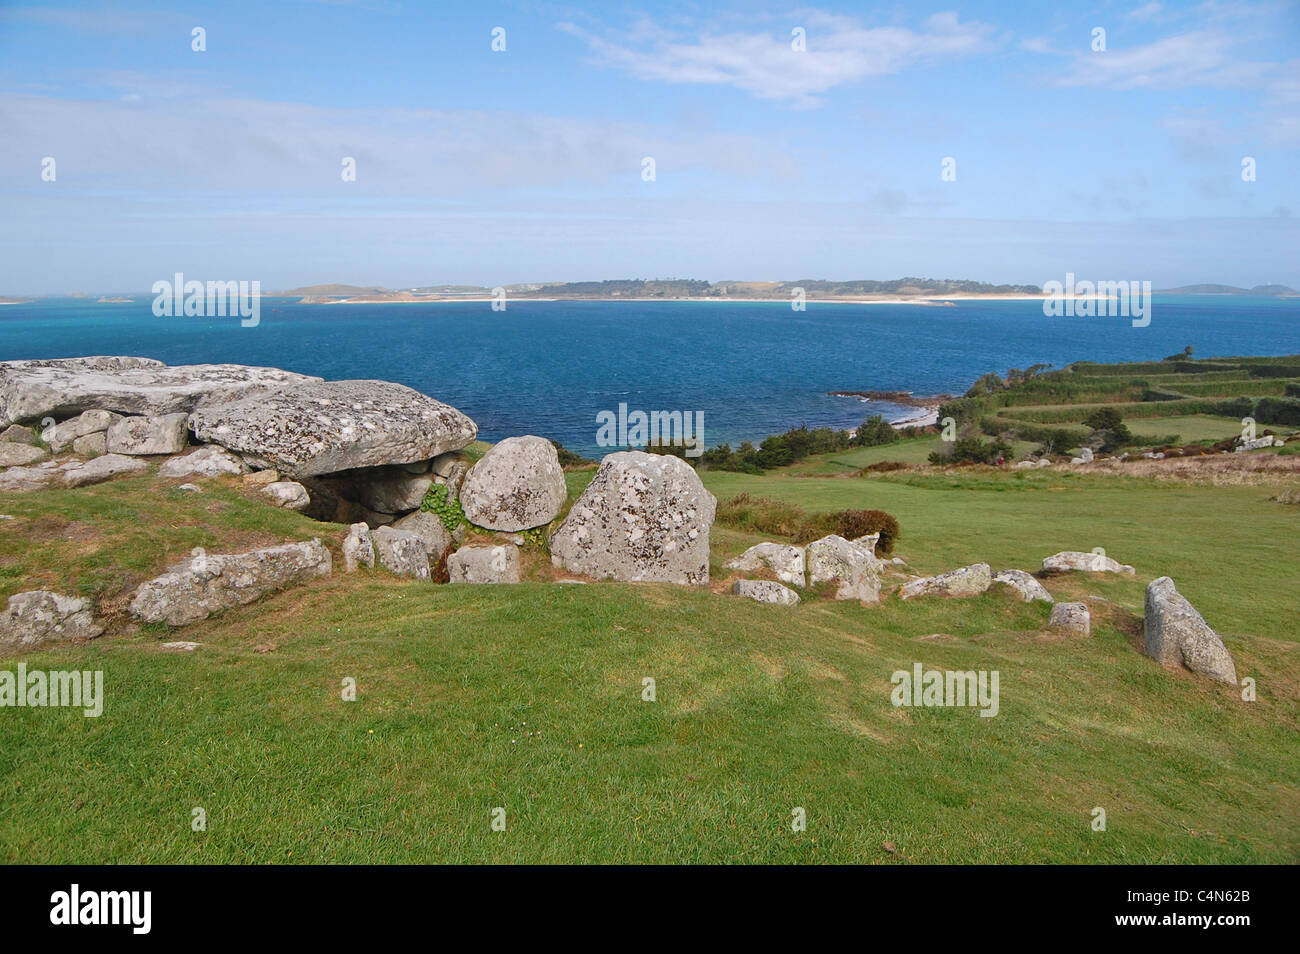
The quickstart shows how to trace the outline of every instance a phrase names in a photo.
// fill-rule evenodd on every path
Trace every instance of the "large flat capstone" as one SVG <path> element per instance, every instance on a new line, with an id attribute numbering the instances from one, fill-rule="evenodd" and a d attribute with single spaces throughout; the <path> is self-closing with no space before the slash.
<path id="1" fill-rule="evenodd" d="M 190 414 L 190 428 L 200 441 L 221 444 L 259 467 L 272 467 L 294 478 L 321 475 L 354 468 L 423 461 L 472 443 L 478 431 L 474 422 L 457 409 L 399 384 L 377 380 L 309 381 L 269 394 L 221 403 L 207 403 Z"/>
<path id="2" fill-rule="evenodd" d="M 225 403 L 243 397 L 267 394 L 286 387 L 322 380 L 279 369 L 227 364 L 206 364 L 168 367 L 153 359 L 121 356 L 94 357 L 0 362 L 0 429 L 12 422 L 38 422 L 47 416 L 62 419 L 90 410 L 105 410 L 127 415 L 160 415 L 192 411 L 210 402 Z"/>

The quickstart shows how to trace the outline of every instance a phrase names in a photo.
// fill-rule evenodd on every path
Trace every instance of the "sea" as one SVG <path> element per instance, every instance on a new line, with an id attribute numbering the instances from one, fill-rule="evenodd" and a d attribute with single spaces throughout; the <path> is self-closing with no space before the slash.
<path id="1" fill-rule="evenodd" d="M 154 317 L 151 295 L 136 295 L 130 303 L 101 303 L 92 298 L 47 298 L 0 306 L 0 360 L 115 354 L 148 356 L 169 364 L 232 363 L 278 367 L 331 379 L 379 379 L 400 382 L 463 410 L 478 423 L 483 440 L 536 433 L 592 458 L 610 451 L 597 445 L 600 421 L 620 413 L 674 411 L 701 415 L 706 446 L 753 440 L 800 425 L 851 428 L 875 413 L 895 421 L 917 414 L 916 407 L 831 395 L 835 391 L 909 391 L 916 395 L 961 394 L 982 374 L 1039 364 L 1157 360 L 1191 346 L 1195 357 L 1300 353 L 1300 299 L 1247 296 L 1154 296 L 1149 325 L 1136 328 L 1128 317 L 1047 317 L 1037 301 L 961 301 L 948 305 L 808 303 L 801 313 L 788 303 L 692 301 L 509 301 L 504 311 L 493 311 L 489 302 L 301 304 L 294 299 L 262 298 L 258 325 L 245 328 L 238 317 Z"/>

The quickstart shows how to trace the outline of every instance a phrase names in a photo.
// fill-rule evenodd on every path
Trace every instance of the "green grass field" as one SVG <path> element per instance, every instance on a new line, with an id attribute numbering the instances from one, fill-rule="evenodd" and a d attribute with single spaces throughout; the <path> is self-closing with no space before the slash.
<path id="1" fill-rule="evenodd" d="M 7 657 L 1 667 L 103 669 L 108 700 L 99 719 L 62 709 L 0 709 L 0 860 L 7 862 L 1166 862 L 1295 862 L 1300 859 L 1297 641 L 1300 508 L 1270 498 L 1298 489 L 1295 476 L 1222 486 L 1050 471 L 1011 473 L 977 468 L 858 477 L 706 473 L 706 485 L 722 499 L 741 492 L 796 501 L 811 512 L 873 506 L 896 514 L 903 528 L 897 551 L 923 573 L 979 561 L 1031 570 L 1055 550 L 1104 548 L 1139 574 L 1048 580 L 1057 598 L 1087 598 L 1095 616 L 1090 639 L 1045 634 L 1046 609 L 994 591 L 973 600 L 886 600 L 876 608 L 810 598 L 794 609 L 764 606 L 707 589 L 620 584 L 459 587 L 398 581 L 380 571 L 334 576 L 178 631 L 124 624 L 94 642 Z M 40 584 L 93 596 L 113 619 L 133 585 L 200 545 L 214 552 L 320 535 L 335 548 L 344 531 L 246 499 L 233 482 L 207 481 L 204 495 L 183 495 L 151 476 L 74 491 L 0 495 L 0 512 L 14 516 L 0 537 L 0 598 Z M 1161 669 L 1138 652 L 1144 584 L 1167 573 L 1206 616 L 1259 692 L 1247 703 L 1236 689 Z M 982 719 L 975 709 L 895 709 L 889 674 L 918 662 L 931 667 L 1000 671 L 1000 714 Z M 715 581 L 726 558 L 761 538 L 718 526 L 712 538 Z M 161 651 L 168 638 L 202 642 L 194 654 Z M 1090 829 L 1094 807 L 1107 810 L 1107 831 Z M 791 831 L 793 808 L 807 811 L 807 831 Z M 205 809 L 207 831 L 190 830 L 193 809 Z M 356 679 L 357 701 L 342 701 L 343 679 Z M 494 808 L 506 809 L 506 831 L 491 830 Z M 655 679 L 657 701 L 642 701 L 643 679 Z M 574 496 L 593 472 L 569 474 Z"/>

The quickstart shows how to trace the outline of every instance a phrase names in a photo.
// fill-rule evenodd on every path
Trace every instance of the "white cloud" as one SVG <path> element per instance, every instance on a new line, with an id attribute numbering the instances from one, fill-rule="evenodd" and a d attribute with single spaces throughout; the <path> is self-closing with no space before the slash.
<path id="1" fill-rule="evenodd" d="M 972 54 L 990 48 L 992 28 L 980 23 L 962 23 L 956 13 L 939 13 L 928 18 L 920 31 L 898 26 L 866 27 L 852 19 L 812 10 L 769 32 L 707 32 L 697 37 L 668 32 L 642 20 L 632 33 L 599 35 L 572 23 L 559 23 L 558 28 L 586 41 L 598 63 L 618 68 L 637 78 L 679 84 L 730 85 L 761 98 L 804 106 L 819 105 L 819 96 L 836 87 L 957 56 Z M 806 29 L 806 51 L 793 50 L 791 32 L 796 26 Z"/>
<path id="2" fill-rule="evenodd" d="M 499 193 L 532 188 L 641 186 L 641 159 L 655 157 L 660 187 L 701 171 L 732 177 L 795 180 L 802 172 L 777 143 L 747 135 L 696 132 L 682 137 L 663 127 L 521 113 L 468 110 L 378 109 L 330 109 L 300 104 L 223 98 L 138 100 L 79 100 L 20 94 L 0 94 L 0 125 L 11 148 L 0 152 L 0 184 L 38 182 L 29 155 L 57 157 L 60 188 L 138 188 L 148 193 L 171 188 L 256 195 L 268 193 L 295 195 L 342 188 L 339 172 L 343 156 L 355 157 L 359 170 L 356 195 L 394 194 L 455 199 L 477 189 Z"/>
<path id="3" fill-rule="evenodd" d="M 1228 88 L 1257 84 L 1277 69 L 1276 64 L 1234 60 L 1231 51 L 1238 41 L 1220 30 L 1195 30 L 1128 48 L 1111 45 L 1105 52 L 1086 51 L 1075 54 L 1070 68 L 1056 82 L 1064 86 L 1095 86 L 1119 89 L 1174 89 L 1192 87 Z"/>

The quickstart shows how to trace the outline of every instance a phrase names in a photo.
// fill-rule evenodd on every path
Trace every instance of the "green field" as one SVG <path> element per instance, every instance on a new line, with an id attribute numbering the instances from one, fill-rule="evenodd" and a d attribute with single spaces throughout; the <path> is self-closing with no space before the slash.
<path id="1" fill-rule="evenodd" d="M 796 501 L 810 511 L 878 506 L 901 520 L 899 552 L 922 573 L 979 561 L 1031 570 L 1055 550 L 1104 548 L 1139 574 L 1048 580 L 1057 598 L 1087 598 L 1094 614 L 1093 637 L 1068 639 L 1043 632 L 1048 609 L 994 591 L 973 600 L 886 600 L 876 608 L 811 598 L 793 609 L 764 606 L 707 589 L 621 584 L 460 587 L 403 581 L 372 571 L 333 576 L 178 631 L 128 625 L 120 614 L 124 593 L 197 545 L 213 552 L 320 535 L 335 548 L 344 531 L 247 499 L 233 481 L 207 481 L 204 495 L 182 495 L 150 476 L 74 491 L 0 495 L 0 513 L 14 515 L 0 538 L 0 597 L 41 584 L 94 596 L 118 623 L 98 641 L 9 657 L 3 667 L 103 669 L 108 701 L 97 720 L 63 709 L 0 709 L 0 860 L 7 862 L 1095 862 L 1099 863 L 1300 861 L 1297 640 L 1300 508 L 1271 498 L 1297 490 L 1296 474 L 1222 486 L 1052 471 L 1022 473 L 976 468 L 852 477 L 705 473 L 706 485 L 722 499 L 741 492 Z M 1258 701 L 1243 702 L 1239 690 L 1162 669 L 1138 652 L 1144 583 L 1168 573 L 1222 635 L 1242 675 L 1257 679 Z M 930 667 L 1000 671 L 1000 711 L 894 708 L 889 674 L 919 662 Z M 727 557 L 761 538 L 716 525 L 712 541 L 715 580 Z M 200 641 L 196 653 L 162 652 L 168 638 Z M 342 679 L 356 679 L 357 702 L 341 700 Z M 1107 831 L 1090 829 L 1094 807 L 1107 810 Z M 791 831 L 792 809 L 806 810 L 807 831 Z M 191 831 L 192 809 L 204 808 L 208 830 Z M 641 701 L 644 678 L 656 680 L 657 702 Z M 506 809 L 506 832 L 490 829 L 494 808 Z M 592 477 L 570 473 L 571 496 Z"/>

